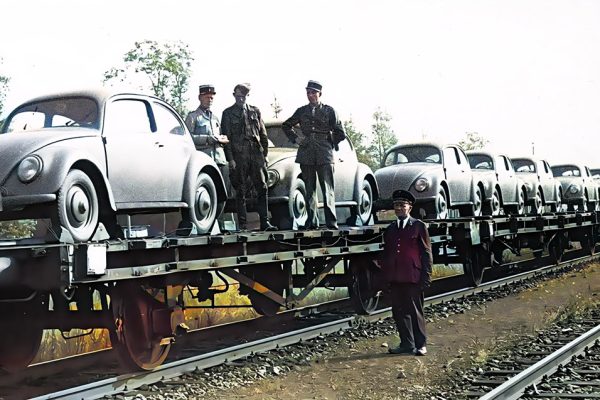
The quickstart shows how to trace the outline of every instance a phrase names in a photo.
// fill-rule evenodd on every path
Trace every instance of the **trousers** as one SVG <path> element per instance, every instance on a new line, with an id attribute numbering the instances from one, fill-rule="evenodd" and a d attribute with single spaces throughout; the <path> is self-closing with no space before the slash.
<path id="1" fill-rule="evenodd" d="M 334 172 L 334 164 L 322 164 L 316 165 L 304 164 L 300 164 L 300 168 L 305 185 L 308 205 L 307 210 L 307 221 L 306 226 L 310 228 L 315 228 L 319 227 L 317 196 L 316 189 L 317 177 L 322 190 L 322 195 L 324 206 L 325 222 L 328 227 L 333 227 L 337 226 L 337 219 L 335 209 Z"/>
<path id="2" fill-rule="evenodd" d="M 400 336 L 400 343 L 401 347 L 409 349 L 417 349 L 425 346 L 426 342 L 425 320 L 423 312 L 424 296 L 420 284 L 408 283 L 391 283 L 391 292 L 392 314 Z"/>

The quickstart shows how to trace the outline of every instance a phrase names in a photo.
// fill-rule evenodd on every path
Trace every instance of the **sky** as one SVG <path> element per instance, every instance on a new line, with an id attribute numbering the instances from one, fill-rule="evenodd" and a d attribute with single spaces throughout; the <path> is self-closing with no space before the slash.
<path id="1" fill-rule="evenodd" d="M 218 114 L 233 103 L 232 88 L 241 81 L 253 84 L 248 102 L 259 107 L 267 120 L 273 116 L 271 105 L 276 95 L 285 119 L 307 101 L 304 87 L 310 78 L 323 83 L 323 102 L 334 107 L 342 120 L 351 119 L 361 132 L 370 133 L 373 113 L 379 109 L 391 115 L 391 126 L 401 143 L 425 140 L 456 143 L 469 132 L 477 132 L 489 141 L 488 149 L 514 157 L 533 154 L 552 163 L 581 162 L 600 168 L 600 108 L 600 1 L 592 0 L 439 0 L 319 1 L 309 0 L 207 1 L 63 0 L 4 0 L 0 34 L 0 74 L 10 77 L 5 112 L 34 96 L 60 90 L 101 86 L 104 72 L 121 64 L 123 56 L 138 40 L 181 41 L 188 44 L 194 55 L 191 86 L 187 94 L 190 110 L 197 107 L 197 84 L 214 83 L 217 93 L 212 109 Z"/>

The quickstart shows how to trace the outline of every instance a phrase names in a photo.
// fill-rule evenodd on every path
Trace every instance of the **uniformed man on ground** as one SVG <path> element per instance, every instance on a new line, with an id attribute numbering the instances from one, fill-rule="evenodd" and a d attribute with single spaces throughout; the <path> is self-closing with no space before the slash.
<path id="1" fill-rule="evenodd" d="M 302 178 L 305 182 L 306 194 L 308 202 L 307 223 L 302 229 L 315 229 L 319 227 L 316 187 L 317 177 L 322 190 L 324 206 L 325 222 L 327 227 L 331 229 L 338 229 L 335 207 L 334 176 L 334 162 L 333 149 L 346 137 L 342 124 L 335 111 L 332 107 L 321 103 L 322 86 L 319 82 L 310 80 L 305 88 L 309 104 L 298 108 L 292 116 L 283 123 L 283 130 L 291 141 L 299 145 L 296 160 L 300 165 Z M 303 135 L 302 139 L 293 129 L 299 123 Z"/>
<path id="2" fill-rule="evenodd" d="M 411 354 L 424 356 L 427 352 L 426 345 L 425 320 L 423 313 L 424 289 L 430 285 L 433 259 L 430 238 L 426 225 L 421 221 L 410 216 L 410 212 L 415 201 L 415 197 L 409 192 L 405 190 L 395 190 L 392 196 L 395 212 L 397 219 L 388 226 L 384 234 L 384 246 L 381 264 L 385 279 L 389 282 L 393 316 L 400 336 L 400 343 L 398 347 L 390 347 L 389 352 L 393 354 Z"/>
<path id="3" fill-rule="evenodd" d="M 268 153 L 268 140 L 265 126 L 259 108 L 246 104 L 246 99 L 250 90 L 250 84 L 237 84 L 234 89 L 235 104 L 223 111 L 221 133 L 228 137 L 229 142 L 225 147 L 226 158 L 230 166 L 231 183 L 236 193 L 236 204 L 239 229 L 247 230 L 247 221 L 246 198 L 249 185 L 253 186 L 257 194 L 257 211 L 260 217 L 260 230 L 276 230 L 277 228 L 270 224 L 268 216 L 267 191 L 267 174 L 266 161 Z"/>

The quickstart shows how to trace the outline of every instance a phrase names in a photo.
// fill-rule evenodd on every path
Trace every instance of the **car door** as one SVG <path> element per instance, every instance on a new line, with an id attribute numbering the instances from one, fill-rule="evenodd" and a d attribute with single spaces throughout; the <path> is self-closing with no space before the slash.
<path id="1" fill-rule="evenodd" d="M 335 170 L 334 174 L 335 178 L 335 188 L 336 202 L 348 201 L 353 199 L 357 166 L 358 160 L 350 142 L 348 140 L 344 140 L 338 144 L 338 149 L 333 152 L 335 164 L 334 166 Z"/>
<path id="2" fill-rule="evenodd" d="M 556 182 L 551 171 L 549 164 L 544 160 L 538 160 L 537 166 L 540 185 L 542 188 L 544 197 L 546 202 L 552 202 L 556 201 Z"/>
<path id="3" fill-rule="evenodd" d="M 143 203 L 168 200 L 163 197 L 165 192 L 161 189 L 162 173 L 169 167 L 159 155 L 158 136 L 154 130 L 150 103 L 141 98 L 118 98 L 107 104 L 104 120 L 103 135 L 105 146 L 107 165 L 107 173 L 117 207 L 124 208 L 138 208 L 143 207 Z"/>
<path id="4" fill-rule="evenodd" d="M 190 136 L 186 135 L 186 131 L 180 119 L 168 107 L 161 103 L 155 101 L 153 104 L 153 112 L 156 128 L 157 151 L 156 156 L 165 167 L 160 174 L 159 190 L 163 191 L 160 197 L 166 201 L 180 201 L 182 197 L 184 182 L 189 161 L 192 153 L 196 151 Z"/>
<path id="5" fill-rule="evenodd" d="M 495 156 L 495 167 L 500 188 L 504 202 L 509 203 L 513 203 L 517 202 L 517 179 L 512 164 L 508 158 L 503 155 Z"/>
<path id="6" fill-rule="evenodd" d="M 443 147 L 443 160 L 445 176 L 449 187 L 451 202 L 456 202 L 463 203 L 471 201 L 472 181 L 472 175 L 469 163 L 463 153 L 463 157 L 461 158 L 462 151 L 456 147 L 452 146 Z"/>

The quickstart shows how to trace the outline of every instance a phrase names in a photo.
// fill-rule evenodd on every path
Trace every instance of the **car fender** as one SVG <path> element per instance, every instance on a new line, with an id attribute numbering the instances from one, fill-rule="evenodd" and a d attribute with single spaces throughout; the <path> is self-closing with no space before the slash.
<path id="1" fill-rule="evenodd" d="M 25 185 L 18 179 L 17 174 L 18 162 L 4 184 L 7 192 L 17 194 L 44 194 L 57 193 L 62 185 L 69 171 L 74 168 L 83 170 L 90 176 L 97 188 L 100 180 L 106 190 L 107 199 L 112 209 L 116 210 L 111 188 L 105 172 L 106 165 L 103 148 L 98 148 L 98 144 L 94 137 L 77 140 L 77 146 L 68 145 L 69 141 L 44 147 L 27 155 L 37 155 L 43 160 L 43 169 L 40 177 Z"/>
<path id="2" fill-rule="evenodd" d="M 362 184 L 365 179 L 370 183 L 373 193 L 373 201 L 379 197 L 379 192 L 376 180 L 372 171 L 367 165 L 359 163 L 356 172 L 354 182 L 354 194 L 353 198 L 355 202 L 359 200 L 359 196 L 362 190 Z"/>
<path id="3" fill-rule="evenodd" d="M 217 192 L 217 197 L 219 202 L 225 202 L 227 199 L 227 194 L 224 180 L 218 167 L 212 158 L 206 154 L 200 151 L 196 151 L 190 158 L 186 170 L 183 188 L 182 197 L 183 202 L 192 197 L 192 192 L 196 183 L 196 179 L 201 172 L 205 173 L 209 175 L 215 185 Z"/>

